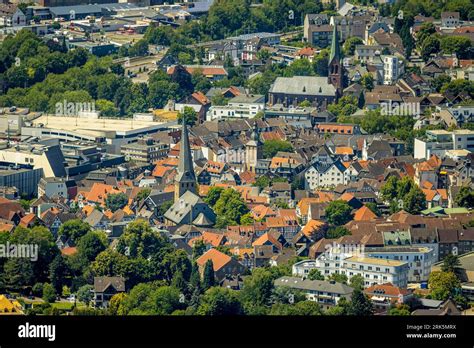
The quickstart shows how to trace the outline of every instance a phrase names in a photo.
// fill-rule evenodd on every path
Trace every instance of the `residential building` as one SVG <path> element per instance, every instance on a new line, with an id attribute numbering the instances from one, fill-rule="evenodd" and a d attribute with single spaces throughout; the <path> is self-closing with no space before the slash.
<path id="1" fill-rule="evenodd" d="M 433 155 L 444 158 L 447 150 L 454 150 L 465 149 L 470 151 L 474 151 L 474 131 L 465 129 L 459 129 L 454 131 L 440 130 L 427 130 L 425 138 L 415 138 L 414 145 L 414 156 L 417 160 L 423 158 L 428 159 Z"/>
<path id="2" fill-rule="evenodd" d="M 413 298 L 413 294 L 410 290 L 397 287 L 392 284 L 389 283 L 385 284 L 377 284 L 364 289 L 364 293 L 368 296 L 372 303 L 374 307 L 375 313 L 385 313 L 389 311 L 392 307 L 396 305 L 400 305 L 406 303 L 409 299 Z"/>
<path id="3" fill-rule="evenodd" d="M 229 100 L 227 105 L 219 106 L 215 105 L 210 107 L 209 111 L 207 113 L 207 120 L 210 121 L 218 119 L 227 118 L 254 118 L 258 112 L 263 111 L 265 107 L 265 97 L 262 95 L 246 95 L 242 94 Z"/>
<path id="4" fill-rule="evenodd" d="M 383 62 L 383 76 L 384 84 L 388 85 L 392 85 L 396 82 L 403 71 L 402 67 L 402 63 L 397 56 L 393 55 L 386 55 L 382 56 Z"/>
<path id="5" fill-rule="evenodd" d="M 148 137 L 149 138 L 140 138 L 134 143 L 125 144 L 121 146 L 121 154 L 125 156 L 126 160 L 141 163 L 151 164 L 160 159 L 166 158 L 169 151 L 169 144 L 157 143 L 152 138 Z"/>
<path id="6" fill-rule="evenodd" d="M 196 261 L 199 269 L 200 274 L 203 275 L 207 261 L 211 261 L 212 263 L 215 277 L 218 282 L 222 281 L 224 279 L 228 276 L 236 276 L 243 275 L 246 271 L 246 267 L 240 263 L 232 257 L 217 250 L 212 248 L 199 257 Z"/>
<path id="7" fill-rule="evenodd" d="M 460 22 L 460 13 L 458 12 L 442 12 L 441 15 L 441 26 L 445 28 L 455 28 L 459 26 Z"/>
<path id="8" fill-rule="evenodd" d="M 367 63 L 372 61 L 376 56 L 380 56 L 383 50 L 383 46 L 373 45 L 356 45 L 355 49 L 355 53 L 354 56 L 356 60 Z"/>
<path id="9" fill-rule="evenodd" d="M 426 247 L 404 246 L 389 246 L 381 248 L 366 248 L 365 252 L 368 256 L 382 259 L 403 261 L 409 264 L 408 278 L 408 282 L 420 282 L 427 281 L 431 272 L 432 265 L 436 262 L 433 250 Z"/>
<path id="10" fill-rule="evenodd" d="M 284 276 L 275 280 L 274 285 L 277 287 L 285 287 L 301 291 L 306 294 L 306 299 L 318 303 L 322 308 L 326 310 L 338 304 L 339 300 L 343 298 L 350 301 L 352 293 L 355 290 L 348 285 L 332 281 L 311 280 L 303 278 L 291 277 Z"/>
<path id="11" fill-rule="evenodd" d="M 408 263 L 402 261 L 383 259 L 373 257 L 353 256 L 349 253 L 323 253 L 314 260 L 305 260 L 294 264 L 292 268 L 293 275 L 302 276 L 309 273 L 311 269 L 318 269 L 324 277 L 328 277 L 334 274 L 345 274 L 349 279 L 356 275 L 362 276 L 364 280 L 364 286 L 368 287 L 375 284 L 391 283 L 397 287 L 406 288 L 408 281 L 408 275 L 409 267 Z"/>
<path id="12" fill-rule="evenodd" d="M 17 4 L 0 4 L 0 27 L 4 26 L 5 27 L 21 27 L 27 25 L 26 15 L 19 9 Z"/>
<path id="13" fill-rule="evenodd" d="M 40 180 L 43 176 L 43 168 L 31 169 L 22 168 L 18 169 L 14 169 L 11 167 L 0 167 L 0 187 L 15 187 L 20 195 L 25 195 L 29 197 L 37 195 L 38 185 Z"/>
<path id="14" fill-rule="evenodd" d="M 13 147 L 1 149 L 0 152 L 0 164 L 5 165 L 15 165 L 21 168 L 42 169 L 44 177 L 61 177 L 66 175 L 65 167 L 64 164 L 65 160 L 60 148 L 59 145 L 46 146 L 42 145 L 34 145 L 28 144 L 26 145 L 17 145 Z"/>
<path id="15" fill-rule="evenodd" d="M 304 22 L 304 40 L 311 45 L 321 48 L 325 48 L 329 46 L 331 42 L 331 34 L 333 30 L 332 26 L 329 23 L 329 17 L 325 14 L 306 14 Z"/>
<path id="16" fill-rule="evenodd" d="M 125 292 L 125 279 L 122 277 L 94 277 L 94 287 L 93 291 L 94 293 L 94 297 L 93 301 L 96 308 L 107 308 L 109 304 L 111 298 L 116 294 Z"/>
<path id="17" fill-rule="evenodd" d="M 340 160 L 336 160 L 335 162 L 329 164 L 318 162 L 316 162 L 306 170 L 304 175 L 305 181 L 305 188 L 309 190 L 314 190 L 318 188 L 325 187 L 334 187 L 337 185 L 342 184 L 346 185 L 350 180 L 350 173 Z"/>
<path id="18" fill-rule="evenodd" d="M 55 196 L 64 198 L 68 198 L 68 188 L 66 184 L 66 180 L 59 178 L 53 177 L 51 178 L 42 178 L 38 185 L 38 197 L 45 196 L 50 198 Z"/>

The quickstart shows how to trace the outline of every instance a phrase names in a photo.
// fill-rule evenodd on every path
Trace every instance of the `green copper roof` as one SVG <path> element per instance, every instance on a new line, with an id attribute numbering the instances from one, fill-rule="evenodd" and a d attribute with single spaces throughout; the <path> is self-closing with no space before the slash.
<path id="1" fill-rule="evenodd" d="M 337 30 L 337 25 L 334 21 L 333 34 L 332 38 L 331 49 L 329 58 L 329 62 L 330 64 L 335 57 L 338 61 L 339 60 L 341 55 L 340 52 L 340 47 L 339 34 Z"/>

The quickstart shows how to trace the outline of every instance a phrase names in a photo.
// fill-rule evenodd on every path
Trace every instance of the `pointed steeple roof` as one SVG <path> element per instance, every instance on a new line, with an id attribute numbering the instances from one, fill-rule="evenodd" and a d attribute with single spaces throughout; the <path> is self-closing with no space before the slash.
<path id="1" fill-rule="evenodd" d="M 252 146 L 256 146 L 261 144 L 260 138 L 260 134 L 258 128 L 257 120 L 255 120 L 255 124 L 254 125 L 253 130 L 250 136 L 250 140 L 247 143 L 247 145 Z"/>
<path id="2" fill-rule="evenodd" d="M 179 157 L 178 174 L 177 178 L 180 182 L 183 178 L 189 180 L 195 180 L 195 176 L 193 168 L 193 162 L 192 158 L 188 132 L 184 116 L 183 118 L 180 149 Z"/>
<path id="3" fill-rule="evenodd" d="M 329 64 L 332 62 L 334 58 L 338 60 L 340 60 L 341 55 L 340 52 L 340 48 L 339 33 L 338 33 L 336 20 L 334 19 L 333 33 L 332 38 L 331 49 L 329 59 Z"/>

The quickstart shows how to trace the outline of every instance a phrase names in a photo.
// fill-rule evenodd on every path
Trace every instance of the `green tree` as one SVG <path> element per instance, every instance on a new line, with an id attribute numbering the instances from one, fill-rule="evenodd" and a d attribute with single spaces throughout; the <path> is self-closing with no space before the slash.
<path id="1" fill-rule="evenodd" d="M 231 188 L 228 188 L 223 191 L 213 207 L 214 210 L 218 218 L 216 225 L 219 227 L 223 227 L 229 225 L 237 225 L 241 223 L 241 218 L 250 211 L 249 209 L 241 196 L 239 192 Z"/>
<path id="2" fill-rule="evenodd" d="M 350 205 L 345 201 L 341 200 L 337 200 L 329 203 L 326 209 L 326 217 L 329 223 L 336 226 L 341 226 L 352 220 L 352 214 L 351 216 L 352 209 Z"/>
<path id="3" fill-rule="evenodd" d="M 321 76 L 323 77 L 328 76 L 329 51 L 328 49 L 324 49 L 320 51 L 320 53 L 315 56 L 313 60 L 313 68 L 317 76 Z"/>
<path id="4" fill-rule="evenodd" d="M 245 278 L 243 288 L 241 291 L 241 298 L 245 308 L 246 312 L 250 314 L 254 313 L 254 310 L 260 307 L 268 305 L 270 301 L 274 287 L 274 275 L 268 270 L 261 268 L 254 268 L 251 275 Z"/>
<path id="5" fill-rule="evenodd" d="M 137 201 L 140 202 L 145 200 L 150 195 L 151 191 L 151 189 L 149 188 L 145 188 L 141 190 L 140 190 L 137 195 L 136 198 Z"/>
<path id="6" fill-rule="evenodd" d="M 102 116 L 113 117 L 118 116 L 120 112 L 120 111 L 115 105 L 113 102 L 105 99 L 100 99 L 96 101 L 96 106 Z"/>
<path id="7" fill-rule="evenodd" d="M 286 152 L 293 152 L 293 148 L 291 144 L 289 142 L 281 140 L 268 140 L 264 142 L 263 147 L 263 156 L 266 158 L 270 158 L 274 157 L 277 153 L 281 151 Z"/>
<path id="8" fill-rule="evenodd" d="M 392 316 L 407 316 L 411 315 L 410 309 L 408 305 L 399 305 L 390 309 L 388 313 Z"/>
<path id="9" fill-rule="evenodd" d="M 93 286 L 89 285 L 85 285 L 81 287 L 80 287 L 77 292 L 77 297 L 79 301 L 84 303 L 87 305 L 92 301 L 93 295 L 92 290 L 93 292 Z"/>
<path id="10" fill-rule="evenodd" d="M 440 92 L 443 86 L 447 84 L 451 81 L 451 77 L 448 75 L 445 74 L 441 74 L 432 79 L 430 83 L 433 88 L 438 92 Z"/>
<path id="11" fill-rule="evenodd" d="M 459 280 L 453 272 L 434 271 L 430 273 L 428 281 L 429 288 L 432 292 L 430 294 L 432 298 L 436 300 L 440 300 L 444 301 L 455 294 L 456 290 L 460 288 L 460 284 Z"/>
<path id="12" fill-rule="evenodd" d="M 440 40 L 435 36 L 428 36 L 423 42 L 421 46 L 420 51 L 422 59 L 426 62 L 430 59 L 431 55 L 434 54 L 438 53 L 440 49 Z"/>
<path id="13" fill-rule="evenodd" d="M 267 187 L 270 186 L 271 182 L 271 179 L 268 177 L 264 175 L 262 175 L 258 177 L 253 185 L 258 187 L 262 190 Z"/>
<path id="14" fill-rule="evenodd" d="M 328 278 L 329 281 L 333 281 L 344 284 L 347 284 L 348 280 L 347 276 L 345 274 L 337 273 L 332 273 Z"/>
<path id="15" fill-rule="evenodd" d="M 339 238 L 346 235 L 351 235 L 351 232 L 344 227 L 342 226 L 330 226 L 326 233 L 326 238 L 333 239 Z"/>
<path id="16" fill-rule="evenodd" d="M 343 48 L 343 52 L 345 56 L 350 56 L 354 55 L 355 49 L 357 45 L 361 45 L 363 44 L 363 40 L 361 38 L 357 37 L 349 37 L 344 43 Z"/>
<path id="17" fill-rule="evenodd" d="M 395 176 L 389 176 L 385 183 L 381 188 L 380 192 L 382 197 L 385 201 L 390 201 L 397 198 L 398 196 L 398 178 Z"/>
<path id="18" fill-rule="evenodd" d="M 185 106 L 182 112 L 179 112 L 177 118 L 178 116 L 178 123 L 182 125 L 183 118 L 188 126 L 194 126 L 197 120 L 197 114 L 195 110 L 191 107 Z"/>
<path id="19" fill-rule="evenodd" d="M 373 314 L 373 308 L 372 303 L 368 297 L 364 294 L 362 290 L 358 289 L 355 289 L 352 294 L 352 296 L 349 308 L 348 314 L 356 316 L 368 316 Z"/>
<path id="20" fill-rule="evenodd" d="M 128 198 L 126 194 L 121 192 L 120 193 L 112 194 L 108 194 L 106 198 L 106 207 L 112 211 L 113 212 L 114 212 L 125 207 L 126 206 L 128 202 Z"/>
<path id="21" fill-rule="evenodd" d="M 374 87 L 374 79 L 372 75 L 373 74 L 367 73 L 362 76 L 360 81 L 363 87 L 367 89 L 368 91 L 372 91 Z"/>
<path id="22" fill-rule="evenodd" d="M 404 210 L 405 210 L 411 214 L 419 214 L 422 210 L 426 209 L 427 204 L 426 203 L 426 197 L 424 193 L 418 186 L 413 186 L 403 200 L 403 206 Z"/>
<path id="23" fill-rule="evenodd" d="M 206 291 L 201 300 L 201 303 L 197 311 L 198 316 L 199 315 L 215 316 L 220 315 L 239 315 L 243 314 L 243 309 L 241 304 L 235 291 L 229 289 L 217 287 L 212 287 Z"/>
<path id="24" fill-rule="evenodd" d="M 448 83 L 444 84 L 441 89 L 440 92 L 444 94 L 449 93 L 447 94 L 457 95 L 463 92 L 467 93 L 472 99 L 474 96 L 474 82 L 460 79 L 455 79 L 457 80 L 453 80 Z"/>
<path id="25" fill-rule="evenodd" d="M 49 283 L 45 283 L 43 286 L 43 300 L 47 302 L 48 303 L 54 303 L 56 300 L 57 294 L 55 288 L 50 284 Z"/>
<path id="26" fill-rule="evenodd" d="M 62 224 L 58 231 L 58 235 L 62 236 L 62 235 L 76 242 L 84 235 L 91 231 L 90 225 L 78 219 L 72 219 L 74 220 L 69 220 Z"/>
<path id="27" fill-rule="evenodd" d="M 63 255 L 58 254 L 53 260 L 49 266 L 51 285 L 55 288 L 56 293 L 60 294 L 62 292 L 62 288 L 64 284 L 65 278 L 64 276 L 67 272 L 67 266 L 62 256 Z"/>
<path id="28" fill-rule="evenodd" d="M 212 260 L 208 260 L 205 265 L 203 273 L 202 287 L 206 290 L 214 286 L 216 282 L 215 277 Z"/>
<path id="29" fill-rule="evenodd" d="M 192 250 L 193 252 L 193 259 L 196 259 L 202 255 L 206 250 L 206 246 L 203 240 L 196 240 L 198 241 L 194 242 Z"/>
<path id="30" fill-rule="evenodd" d="M 322 280 L 326 279 L 324 277 L 318 269 L 311 269 L 309 273 L 308 274 L 308 279 L 311 280 Z"/>
<path id="31" fill-rule="evenodd" d="M 461 59 L 470 59 L 472 54 L 471 51 L 472 44 L 470 39 L 466 37 L 460 36 L 443 36 L 440 41 L 440 46 L 443 53 L 450 54 L 456 53 L 457 56 Z"/>
<path id="32" fill-rule="evenodd" d="M 458 206 L 468 208 L 474 208 L 474 190 L 467 186 L 463 186 L 458 192 L 455 198 L 455 202 Z"/>
<path id="33" fill-rule="evenodd" d="M 440 269 L 444 272 L 450 272 L 456 274 L 456 268 L 460 266 L 460 262 L 458 257 L 457 255 L 449 254 L 443 259 L 443 263 Z"/>
<path id="34" fill-rule="evenodd" d="M 304 58 L 300 59 L 296 59 L 291 65 L 288 66 L 284 73 L 284 76 L 288 77 L 297 76 L 310 76 L 315 74 L 314 71 L 313 67 L 311 63 L 308 59 Z"/>
<path id="35" fill-rule="evenodd" d="M 87 233 L 87 234 L 80 238 L 77 244 L 77 248 L 80 255 L 90 262 L 94 261 L 98 254 L 105 250 L 107 246 L 107 239 L 104 233 L 99 232 L 95 231 L 91 231 Z"/>
<path id="36" fill-rule="evenodd" d="M 350 286 L 361 291 L 363 291 L 365 282 L 364 278 L 360 275 L 359 274 L 352 276 L 350 279 Z"/>
<path id="37" fill-rule="evenodd" d="M 12 258 L 7 260 L 3 266 L 3 274 L 0 274 L 0 283 L 4 283 L 8 287 L 17 290 L 32 283 L 34 279 L 34 276 L 32 264 L 30 260 L 18 258 Z"/>
<path id="38" fill-rule="evenodd" d="M 224 190 L 224 188 L 216 186 L 212 186 L 211 188 L 210 186 L 208 193 L 204 199 L 204 201 L 212 207 L 216 204 L 219 199 L 221 195 Z"/>

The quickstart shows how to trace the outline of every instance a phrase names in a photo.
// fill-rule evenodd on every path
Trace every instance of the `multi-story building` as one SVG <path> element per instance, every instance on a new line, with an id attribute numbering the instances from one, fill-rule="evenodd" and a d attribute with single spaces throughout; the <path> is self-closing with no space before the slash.
<path id="1" fill-rule="evenodd" d="M 338 304 L 339 300 L 343 298 L 350 300 L 352 293 L 354 289 L 345 284 L 339 283 L 332 281 L 326 281 L 303 279 L 295 277 L 285 277 L 287 276 L 276 279 L 274 283 L 276 287 L 287 287 L 291 289 L 299 290 L 305 293 L 307 300 L 316 302 L 321 305 L 323 309 L 327 309 Z"/>
<path id="2" fill-rule="evenodd" d="M 38 185 L 38 197 L 44 196 L 48 197 L 52 197 L 56 196 L 64 198 L 68 198 L 68 188 L 65 180 L 61 178 L 51 177 L 53 178 L 42 178 Z"/>
<path id="3" fill-rule="evenodd" d="M 350 172 L 339 160 L 332 163 L 327 164 L 318 162 L 309 167 L 306 171 L 304 175 L 305 181 L 305 185 L 306 189 L 313 190 L 322 187 L 332 187 L 336 186 L 340 184 L 346 185 L 350 180 Z"/>
<path id="4" fill-rule="evenodd" d="M 221 106 L 212 106 L 207 113 L 207 120 L 210 121 L 218 119 L 227 118 L 252 118 L 256 116 L 258 112 L 263 111 L 265 107 L 265 97 L 262 95 L 243 95 L 243 94 L 233 98 L 229 101 L 227 105 Z"/>
<path id="5" fill-rule="evenodd" d="M 14 165 L 21 168 L 34 169 L 42 169 L 44 177 L 61 177 L 66 175 L 65 166 L 64 164 L 65 160 L 59 145 L 51 145 L 53 146 L 25 144 L 27 145 L 16 145 L 12 147 L 7 147 L 0 150 L 0 165 Z"/>
<path id="6" fill-rule="evenodd" d="M 445 158 L 446 151 L 451 150 L 466 149 L 464 150 L 474 151 L 474 130 L 459 129 L 454 131 L 440 130 L 427 130 L 424 138 L 415 138 L 414 145 L 414 156 L 417 160 L 422 158 L 429 159 L 434 154 L 441 158 Z"/>
<path id="7" fill-rule="evenodd" d="M 391 55 L 382 56 L 383 62 L 383 68 L 384 84 L 391 85 L 398 81 L 397 80 L 402 72 L 402 63 L 397 56 Z"/>
<path id="8" fill-rule="evenodd" d="M 383 47 L 378 45 L 356 45 L 355 50 L 355 59 L 365 63 L 370 62 L 377 56 L 380 56 L 383 50 Z"/>
<path id="9" fill-rule="evenodd" d="M 367 287 L 377 284 L 391 283 L 397 287 L 406 288 L 408 281 L 408 276 L 409 266 L 407 262 L 397 260 L 383 259 L 359 255 L 353 256 L 349 253 L 329 254 L 323 253 L 315 260 L 305 260 L 293 265 L 292 271 L 293 275 L 303 276 L 309 274 L 311 269 L 318 269 L 324 277 L 328 277 L 334 274 L 345 274 L 349 280 L 356 275 L 361 275 L 364 279 L 364 286 Z"/>
<path id="10" fill-rule="evenodd" d="M 395 246 L 393 247 L 371 248 L 365 249 L 366 254 L 370 257 L 391 260 L 403 261 L 409 263 L 408 282 L 418 282 L 427 281 L 430 273 L 432 265 L 436 262 L 434 252 L 432 249 L 425 247 L 401 246 Z"/>
<path id="11" fill-rule="evenodd" d="M 26 18 L 25 14 L 20 10 L 16 4 L 11 4 L 9 5 L 3 4 L 0 10 L 0 26 L 9 27 L 15 27 L 26 26 Z"/>
<path id="12" fill-rule="evenodd" d="M 304 22 L 304 38 L 308 43 L 317 47 L 324 48 L 328 47 L 331 43 L 332 33 L 333 28 L 329 24 L 329 17 L 325 14 L 306 14 Z"/>
<path id="13" fill-rule="evenodd" d="M 36 169 L 14 169 L 8 168 L 2 169 L 0 166 L 0 187 L 4 187 L 17 188 L 19 195 L 33 196 L 37 194 L 38 183 L 43 176 L 43 169 L 40 168 Z"/>
<path id="14" fill-rule="evenodd" d="M 121 152 L 127 160 L 132 161 L 151 164 L 158 160 L 166 157 L 169 151 L 169 145 L 161 143 L 157 143 L 151 138 L 141 138 L 135 143 L 126 144 L 121 146 Z"/>

